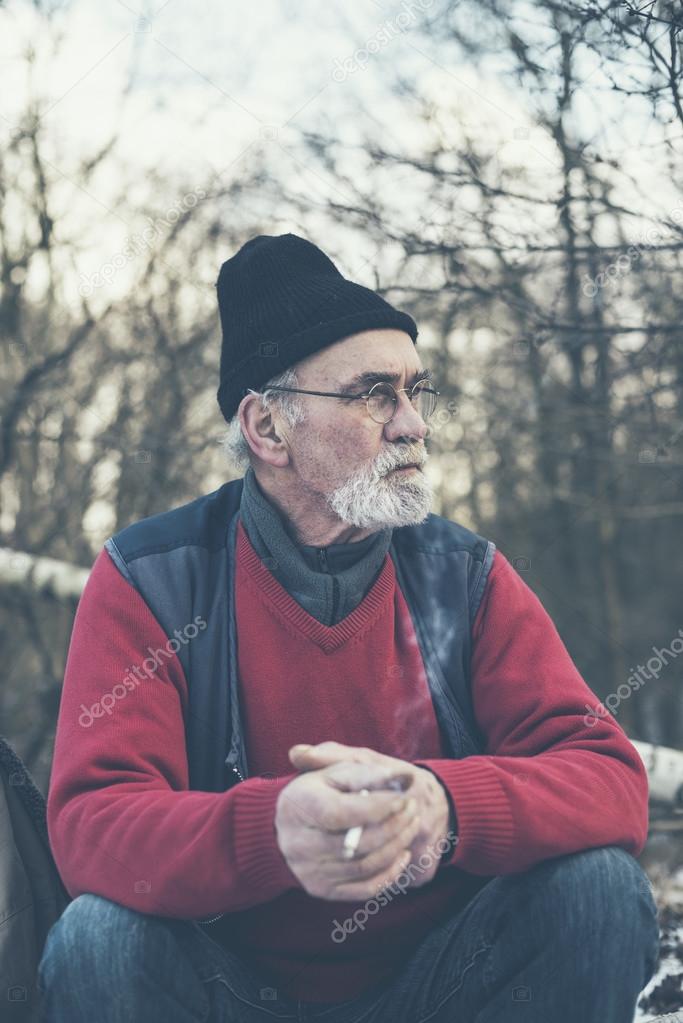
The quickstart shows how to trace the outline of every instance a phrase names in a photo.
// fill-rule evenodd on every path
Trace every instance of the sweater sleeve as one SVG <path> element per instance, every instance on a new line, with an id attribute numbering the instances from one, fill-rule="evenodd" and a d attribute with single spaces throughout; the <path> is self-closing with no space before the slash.
<path id="1" fill-rule="evenodd" d="M 96 893 L 138 911 L 179 918 L 201 918 L 266 902 L 298 884 L 279 849 L 273 824 L 278 793 L 297 773 L 273 778 L 250 778 L 221 793 L 189 790 L 184 720 L 188 707 L 186 678 L 171 643 L 139 592 L 123 577 L 104 548 L 98 555 L 78 605 L 69 648 L 60 705 L 47 804 L 48 831 L 54 858 L 65 886 L 73 898 L 84 892 Z"/>
<path id="2" fill-rule="evenodd" d="M 472 696 L 475 715 L 486 741 L 485 754 L 459 759 L 433 759 L 420 761 L 438 776 L 453 798 L 458 820 L 458 841 L 448 863 L 475 874 L 500 875 L 522 871 L 545 859 L 603 845 L 618 845 L 636 857 L 645 845 L 648 822 L 648 786 L 646 770 L 637 751 L 611 714 L 589 714 L 600 702 L 581 677 L 542 603 L 498 550 L 474 624 L 471 664 Z"/>

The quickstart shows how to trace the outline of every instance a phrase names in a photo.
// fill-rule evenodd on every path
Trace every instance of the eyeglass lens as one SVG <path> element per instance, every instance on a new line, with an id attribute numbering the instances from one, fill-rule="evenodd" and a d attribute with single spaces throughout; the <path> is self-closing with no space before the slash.
<path id="1" fill-rule="evenodd" d="M 392 418 L 398 402 L 398 396 L 392 385 L 384 382 L 379 382 L 372 387 L 367 403 L 369 413 L 375 422 L 386 423 Z M 426 420 L 431 416 L 436 406 L 437 396 L 433 392 L 431 381 L 423 380 L 417 382 L 412 391 L 408 391 L 413 406 L 422 418 Z"/>

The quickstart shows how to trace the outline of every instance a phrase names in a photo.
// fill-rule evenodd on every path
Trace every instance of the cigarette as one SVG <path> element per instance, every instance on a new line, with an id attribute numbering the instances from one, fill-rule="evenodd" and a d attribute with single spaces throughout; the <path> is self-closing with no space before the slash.
<path id="1" fill-rule="evenodd" d="M 348 828 L 344 838 L 342 852 L 343 859 L 352 859 L 355 855 L 362 836 L 363 828 L 362 824 Z"/>
<path id="2" fill-rule="evenodd" d="M 342 855 L 343 859 L 353 859 L 360 843 L 363 831 L 363 825 L 356 825 L 348 829 L 343 840 Z M 379 788 L 382 790 L 405 791 L 407 787 L 401 778 L 392 778 Z M 359 792 L 360 795 L 367 796 L 370 790 L 366 788 L 362 788 Z"/>

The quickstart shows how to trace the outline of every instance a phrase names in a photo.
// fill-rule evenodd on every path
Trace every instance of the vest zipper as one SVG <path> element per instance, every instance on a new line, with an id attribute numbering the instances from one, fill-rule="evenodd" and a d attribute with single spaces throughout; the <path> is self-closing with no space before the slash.
<path id="1" fill-rule="evenodd" d="M 202 925 L 211 924 L 215 922 L 225 915 L 225 913 L 222 913 L 212 918 L 198 920 L 197 922 Z"/>
<path id="2" fill-rule="evenodd" d="M 224 912 L 212 918 L 202 919 L 195 921 L 198 923 L 203 925 L 206 924 L 212 924 L 226 915 Z M 235 765 L 231 765 L 231 770 L 235 772 L 238 776 L 241 781 L 245 781 L 238 769 Z"/>

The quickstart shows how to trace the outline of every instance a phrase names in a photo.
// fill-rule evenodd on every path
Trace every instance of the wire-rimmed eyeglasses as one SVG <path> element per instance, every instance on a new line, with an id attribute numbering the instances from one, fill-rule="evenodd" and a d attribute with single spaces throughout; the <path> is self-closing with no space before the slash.
<path id="1" fill-rule="evenodd" d="M 369 391 L 359 394 L 350 394 L 335 392 L 326 392 L 273 385 L 266 387 L 263 392 L 257 392 L 250 388 L 246 390 L 252 393 L 264 393 L 270 390 L 276 390 L 320 396 L 326 396 L 349 400 L 366 400 L 368 413 L 375 422 L 385 424 L 392 419 L 398 406 L 398 394 L 403 391 L 409 393 L 409 400 L 423 420 L 427 420 L 434 412 L 440 392 L 432 388 L 430 378 L 421 378 L 410 388 L 395 389 L 388 381 L 378 381 Z"/>

